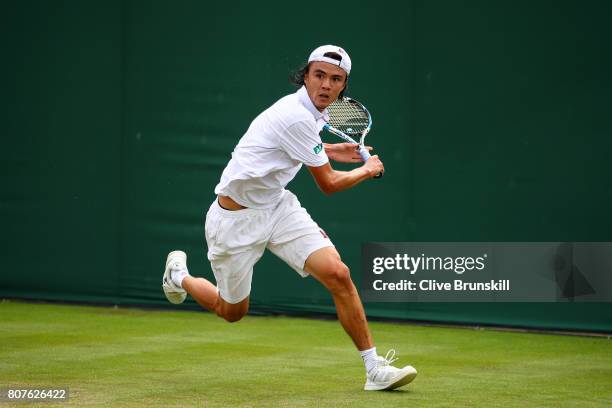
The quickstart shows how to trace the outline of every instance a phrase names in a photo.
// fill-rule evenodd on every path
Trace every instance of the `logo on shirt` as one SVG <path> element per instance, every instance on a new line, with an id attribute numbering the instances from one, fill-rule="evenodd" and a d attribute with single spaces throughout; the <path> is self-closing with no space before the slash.
<path id="1" fill-rule="evenodd" d="M 319 154 L 323 149 L 323 144 L 321 143 L 317 145 L 313 148 L 313 150 L 315 154 Z"/>

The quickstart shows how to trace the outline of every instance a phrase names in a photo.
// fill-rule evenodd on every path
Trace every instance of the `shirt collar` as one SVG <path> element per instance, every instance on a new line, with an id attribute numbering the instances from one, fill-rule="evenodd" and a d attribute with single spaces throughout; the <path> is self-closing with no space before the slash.
<path id="1" fill-rule="evenodd" d="M 297 92 L 298 98 L 303 106 L 311 113 L 316 121 L 322 120 L 326 122 L 329 120 L 328 110 L 326 109 L 322 112 L 319 111 L 312 102 L 308 94 L 306 87 L 302 86 Z"/>

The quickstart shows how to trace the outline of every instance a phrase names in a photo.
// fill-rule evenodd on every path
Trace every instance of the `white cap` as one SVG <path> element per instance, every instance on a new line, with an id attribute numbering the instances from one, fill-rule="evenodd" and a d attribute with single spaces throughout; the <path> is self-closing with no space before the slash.
<path id="1" fill-rule="evenodd" d="M 331 45 L 325 45 L 317 48 L 311 53 L 309 57 L 308 62 L 318 61 L 330 63 L 338 66 L 346 71 L 347 75 L 350 74 L 351 68 L 351 60 L 349 56 L 343 48 L 337 46 Z M 341 59 L 340 61 L 333 58 L 327 57 L 323 54 L 329 53 L 327 52 L 332 52 L 340 55 Z"/>

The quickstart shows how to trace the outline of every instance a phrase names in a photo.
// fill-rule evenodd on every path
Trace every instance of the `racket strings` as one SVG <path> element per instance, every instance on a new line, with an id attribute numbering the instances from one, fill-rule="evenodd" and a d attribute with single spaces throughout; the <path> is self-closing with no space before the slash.
<path id="1" fill-rule="evenodd" d="M 345 133 L 353 135 L 359 135 L 368 127 L 370 122 L 368 113 L 361 106 L 349 99 L 345 99 L 343 100 L 338 100 L 328 106 L 329 120 L 330 125 Z"/>

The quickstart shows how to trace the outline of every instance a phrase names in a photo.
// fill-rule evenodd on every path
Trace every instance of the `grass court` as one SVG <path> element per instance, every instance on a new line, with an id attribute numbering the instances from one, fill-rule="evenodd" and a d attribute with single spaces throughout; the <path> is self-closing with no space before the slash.
<path id="1" fill-rule="evenodd" d="M 13 406 L 115 407 L 402 407 L 612 407 L 612 340 L 604 338 L 422 326 L 410 324 L 373 322 L 371 326 L 380 355 L 392 346 L 399 354 L 397 365 L 412 364 L 420 373 L 413 383 L 399 390 L 387 392 L 366 392 L 362 390 L 365 379 L 362 361 L 338 322 L 302 318 L 248 316 L 238 323 L 229 324 L 208 313 L 29 303 L 5 301 L 0 304 L 0 387 L 70 387 L 70 400 L 62 403 L 20 403 Z M 2 401 L 0 407 L 12 405 Z"/>

